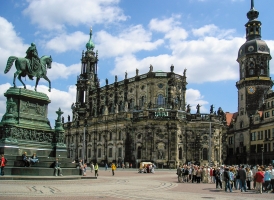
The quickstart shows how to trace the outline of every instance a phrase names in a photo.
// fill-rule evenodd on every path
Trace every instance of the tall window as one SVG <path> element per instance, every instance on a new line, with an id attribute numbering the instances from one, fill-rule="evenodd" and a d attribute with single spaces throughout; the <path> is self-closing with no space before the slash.
<path id="1" fill-rule="evenodd" d="M 141 159 L 141 153 L 142 147 L 139 146 L 138 148 L 137 155 L 137 159 Z"/>
<path id="2" fill-rule="evenodd" d="M 134 107 L 134 103 L 133 99 L 130 99 L 129 102 L 128 107 L 129 109 L 133 109 Z"/>
<path id="3" fill-rule="evenodd" d="M 91 157 L 91 149 L 88 149 L 88 157 Z"/>
<path id="4" fill-rule="evenodd" d="M 140 100 L 140 106 L 139 104 L 140 107 L 144 106 L 145 100 L 145 96 L 142 96 Z"/>
<path id="5" fill-rule="evenodd" d="M 112 148 L 109 148 L 109 151 L 108 156 L 111 157 L 112 157 Z"/>
<path id="6" fill-rule="evenodd" d="M 101 148 L 99 148 L 98 151 L 98 157 L 101 158 Z"/>
<path id="7" fill-rule="evenodd" d="M 208 152 L 207 148 L 204 148 L 203 151 L 203 160 L 208 160 Z"/>
<path id="8" fill-rule="evenodd" d="M 256 141 L 256 132 L 252 132 L 251 135 L 251 141 Z"/>
<path id="9" fill-rule="evenodd" d="M 122 157 L 122 148 L 120 146 L 118 149 L 118 157 Z"/>
<path id="10" fill-rule="evenodd" d="M 158 106 L 163 106 L 165 102 L 165 100 L 162 94 L 159 94 L 157 98 L 157 102 L 156 102 Z"/>
<path id="11" fill-rule="evenodd" d="M 179 151 L 179 159 L 182 159 L 182 148 L 180 146 Z"/>
<path id="12" fill-rule="evenodd" d="M 109 140 L 112 140 L 112 132 L 109 132 Z"/>
<path id="13" fill-rule="evenodd" d="M 229 145 L 233 144 L 233 136 L 231 137 L 229 137 Z"/>
<path id="14" fill-rule="evenodd" d="M 79 157 L 82 157 L 82 149 L 79 149 Z"/>

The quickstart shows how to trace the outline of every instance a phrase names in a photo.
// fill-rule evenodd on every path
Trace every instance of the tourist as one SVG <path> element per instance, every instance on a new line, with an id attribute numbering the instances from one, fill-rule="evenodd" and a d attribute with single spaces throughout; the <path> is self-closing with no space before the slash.
<path id="1" fill-rule="evenodd" d="M 26 167 L 30 167 L 30 160 L 27 156 L 27 152 L 24 152 L 22 155 L 22 159 L 24 162 L 24 166 Z"/>
<path id="2" fill-rule="evenodd" d="M 59 172 L 59 176 L 64 176 L 62 174 L 62 170 L 60 166 L 61 163 L 59 163 L 59 159 L 57 157 L 56 160 L 54 164 L 55 174 L 55 176 L 57 176 Z"/>
<path id="3" fill-rule="evenodd" d="M 112 172 L 113 177 L 115 175 L 114 171 L 116 170 L 116 166 L 113 162 L 111 166 Z"/>
<path id="4" fill-rule="evenodd" d="M 94 167 L 95 175 L 95 177 L 98 177 L 99 174 L 98 173 L 99 167 L 97 163 L 96 163 Z"/>
<path id="5" fill-rule="evenodd" d="M 182 172 L 180 164 L 177 169 L 176 175 L 177 174 L 179 184 L 181 181 L 182 183 Z"/>
<path id="6" fill-rule="evenodd" d="M 1 157 L 0 165 L 1 169 L 0 167 L 0 172 L 1 176 L 4 176 L 4 168 L 6 164 L 6 160 L 4 156 L 4 154 L 2 154 Z"/>
<path id="7" fill-rule="evenodd" d="M 246 189 L 246 179 L 247 175 L 246 177 L 246 172 L 244 168 L 244 166 L 241 166 L 238 172 L 239 178 L 240 188 L 241 192 L 247 192 Z"/>
<path id="8" fill-rule="evenodd" d="M 271 180 L 270 168 L 268 167 L 267 167 L 264 174 L 264 184 L 263 182 L 264 190 L 267 194 L 268 192 L 269 190 L 270 192 L 271 184 L 270 186 Z"/>
<path id="9" fill-rule="evenodd" d="M 272 193 L 274 193 L 274 170 L 272 165 L 269 165 L 271 178 L 271 181 Z"/>
<path id="10" fill-rule="evenodd" d="M 220 168 L 217 168 L 215 177 L 216 181 L 216 189 L 218 189 L 220 187 L 222 190 L 222 183 L 220 178 L 221 176 Z"/>
<path id="11" fill-rule="evenodd" d="M 197 183 L 200 183 L 201 181 L 202 171 L 203 170 L 199 168 L 201 167 L 198 167 L 196 177 Z"/>
<path id="12" fill-rule="evenodd" d="M 36 154 L 36 153 L 33 153 L 33 154 L 30 159 L 30 164 L 40 163 L 39 162 L 38 158 Z"/>
<path id="13" fill-rule="evenodd" d="M 253 178 L 253 176 L 252 172 L 248 166 L 246 169 L 246 173 L 247 179 L 246 180 L 247 186 L 247 190 L 250 190 L 251 188 L 250 184 Z"/>
<path id="14" fill-rule="evenodd" d="M 90 165 L 91 170 L 91 174 L 92 173 L 94 169 L 94 165 L 92 161 Z"/>
<path id="15" fill-rule="evenodd" d="M 254 177 L 254 181 L 256 181 L 256 191 L 257 193 L 261 193 L 262 195 L 262 184 L 264 180 L 264 175 L 261 168 L 259 167 L 257 172 Z"/>
<path id="16" fill-rule="evenodd" d="M 108 169 L 108 164 L 106 162 L 105 167 L 105 171 L 109 170 Z"/>
<path id="17" fill-rule="evenodd" d="M 226 193 L 228 188 L 231 193 L 232 191 L 231 187 L 231 183 L 230 180 L 231 182 L 229 168 L 226 167 L 224 173 L 223 172 L 224 176 L 225 186 L 225 191 Z"/>

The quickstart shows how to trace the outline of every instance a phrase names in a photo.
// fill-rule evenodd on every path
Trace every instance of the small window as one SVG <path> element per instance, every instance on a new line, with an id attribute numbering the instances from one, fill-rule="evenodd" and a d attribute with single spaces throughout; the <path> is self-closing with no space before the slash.
<path id="1" fill-rule="evenodd" d="M 254 69 L 250 69 L 249 71 L 249 75 L 254 75 Z"/>

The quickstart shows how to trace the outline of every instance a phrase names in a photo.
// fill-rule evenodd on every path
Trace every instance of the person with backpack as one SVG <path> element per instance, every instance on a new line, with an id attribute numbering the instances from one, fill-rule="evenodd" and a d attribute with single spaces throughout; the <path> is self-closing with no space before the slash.
<path id="1" fill-rule="evenodd" d="M 2 154 L 1 157 L 1 161 L 0 165 L 1 167 L 1 171 L 0 172 L 1 176 L 4 176 L 4 168 L 7 162 L 7 161 L 4 156 L 4 154 Z"/>

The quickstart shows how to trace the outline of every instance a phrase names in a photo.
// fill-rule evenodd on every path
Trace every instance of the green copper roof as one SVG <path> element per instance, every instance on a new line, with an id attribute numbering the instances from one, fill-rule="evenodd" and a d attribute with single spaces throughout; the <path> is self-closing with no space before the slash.
<path id="1" fill-rule="evenodd" d="M 86 45 L 87 50 L 92 50 L 96 47 L 95 46 L 92 40 L 92 29 L 90 29 L 90 38 L 87 44 Z"/>

